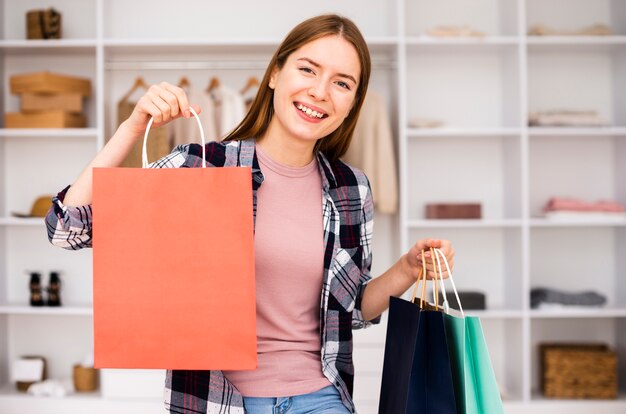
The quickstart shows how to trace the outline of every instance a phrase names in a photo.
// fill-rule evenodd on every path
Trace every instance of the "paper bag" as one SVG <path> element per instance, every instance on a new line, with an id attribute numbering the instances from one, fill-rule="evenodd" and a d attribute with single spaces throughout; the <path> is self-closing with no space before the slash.
<path id="1" fill-rule="evenodd" d="M 205 370 L 224 369 L 233 370 L 254 369 L 256 365 L 255 292 L 253 242 L 253 210 L 251 168 L 239 167 L 223 168 L 134 169 L 130 168 L 111 168 L 93 169 L 94 352 L 96 368 L 143 368 Z"/>

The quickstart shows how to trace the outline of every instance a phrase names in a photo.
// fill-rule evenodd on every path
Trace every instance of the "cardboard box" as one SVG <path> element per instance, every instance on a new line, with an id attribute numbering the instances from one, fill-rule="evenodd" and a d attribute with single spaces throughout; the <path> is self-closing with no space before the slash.
<path id="1" fill-rule="evenodd" d="M 5 113 L 5 128 L 81 128 L 86 127 L 86 119 L 84 115 L 60 111 L 44 111 L 32 113 Z"/>
<path id="2" fill-rule="evenodd" d="M 83 99 L 81 95 L 77 93 L 68 93 L 48 94 L 32 93 L 28 92 L 21 95 L 21 110 L 23 113 L 39 111 L 61 110 L 67 112 L 80 113 L 83 108 L 82 101 Z"/>
<path id="3" fill-rule="evenodd" d="M 18 94 L 31 92 L 36 93 L 77 93 L 83 96 L 90 96 L 91 92 L 91 82 L 89 79 L 57 74 L 45 71 L 43 72 L 15 75 L 10 77 L 10 90 L 12 94 Z"/>
<path id="4" fill-rule="evenodd" d="M 426 219 L 480 219 L 482 216 L 480 203 L 432 203 L 426 205 Z"/>

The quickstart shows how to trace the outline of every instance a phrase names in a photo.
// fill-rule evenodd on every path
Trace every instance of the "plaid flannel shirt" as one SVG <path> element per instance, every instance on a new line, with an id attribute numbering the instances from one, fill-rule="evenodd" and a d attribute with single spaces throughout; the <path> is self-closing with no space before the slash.
<path id="1" fill-rule="evenodd" d="M 365 286 L 371 278 L 371 242 L 373 222 L 373 203 L 368 180 L 364 174 L 340 161 L 331 162 L 320 152 L 316 157 L 321 173 L 323 189 L 323 217 L 325 250 L 324 261 L 324 281 L 321 293 L 320 311 L 321 358 L 323 373 L 339 391 L 344 405 L 352 412 L 356 412 L 352 399 L 354 368 L 352 360 L 352 329 L 363 328 L 379 322 L 380 318 L 370 321 L 363 320 L 360 307 Z M 172 413 L 244 413 L 242 396 L 220 371 L 167 370 L 164 396 L 166 408 Z M 67 188 L 53 198 L 53 204 L 46 218 L 48 236 L 52 244 L 74 250 L 91 246 L 91 206 L 67 207 L 62 203 Z M 256 192 L 263 182 L 263 176 L 258 164 L 255 152 L 255 140 L 223 142 L 212 142 L 205 145 L 207 166 L 215 167 L 230 166 L 244 166 L 252 168 L 254 211 L 256 218 Z M 178 146 L 172 153 L 150 165 L 151 168 L 201 168 L 202 146 L 195 144 Z"/>

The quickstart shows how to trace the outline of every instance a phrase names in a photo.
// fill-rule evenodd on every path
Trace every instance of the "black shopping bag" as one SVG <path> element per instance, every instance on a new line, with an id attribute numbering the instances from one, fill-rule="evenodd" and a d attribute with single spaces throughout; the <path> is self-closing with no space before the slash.
<path id="1" fill-rule="evenodd" d="M 419 305 L 396 297 L 391 297 L 389 311 L 383 370 L 379 410 L 379 414 L 457 414 L 452 376 L 443 316 L 443 312 L 421 309 Z"/>

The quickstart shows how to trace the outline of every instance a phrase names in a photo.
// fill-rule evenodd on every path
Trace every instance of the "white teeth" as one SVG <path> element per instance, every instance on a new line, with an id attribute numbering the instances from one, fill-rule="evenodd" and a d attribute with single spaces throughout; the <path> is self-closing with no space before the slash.
<path id="1" fill-rule="evenodd" d="M 323 118 L 324 114 L 313 110 L 301 104 L 298 104 L 297 106 L 297 110 L 298 109 L 310 116 L 313 117 L 319 118 L 319 119 Z"/>

